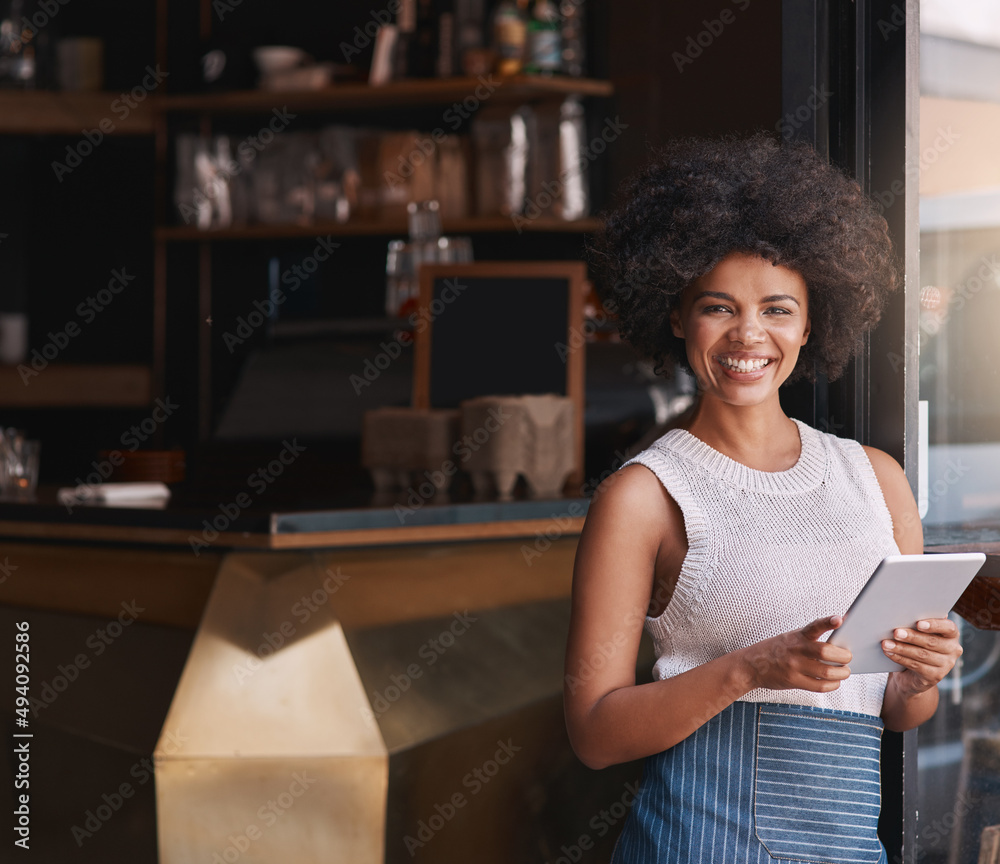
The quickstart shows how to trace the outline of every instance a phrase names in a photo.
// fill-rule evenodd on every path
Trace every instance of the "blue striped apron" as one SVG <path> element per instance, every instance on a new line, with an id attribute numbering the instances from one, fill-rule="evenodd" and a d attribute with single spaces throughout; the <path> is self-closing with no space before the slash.
<path id="1" fill-rule="evenodd" d="M 678 745 L 646 759 L 641 786 L 614 851 L 612 864 L 740 864 L 799 861 L 811 864 L 886 864 L 886 853 L 876 833 L 880 804 L 880 741 L 884 723 L 876 716 L 808 706 L 735 702 Z"/>

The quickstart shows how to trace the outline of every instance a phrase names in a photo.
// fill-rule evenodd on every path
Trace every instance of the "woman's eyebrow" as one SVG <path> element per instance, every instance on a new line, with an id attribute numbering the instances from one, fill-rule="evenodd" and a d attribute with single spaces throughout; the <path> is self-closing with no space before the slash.
<path id="1" fill-rule="evenodd" d="M 724 292 L 704 290 L 698 293 L 694 299 L 696 300 L 707 297 L 724 300 L 731 302 L 735 302 L 735 297 Z M 794 296 L 785 294 L 775 294 L 762 298 L 760 303 L 768 303 L 784 301 L 790 301 L 800 306 L 799 302 Z"/>

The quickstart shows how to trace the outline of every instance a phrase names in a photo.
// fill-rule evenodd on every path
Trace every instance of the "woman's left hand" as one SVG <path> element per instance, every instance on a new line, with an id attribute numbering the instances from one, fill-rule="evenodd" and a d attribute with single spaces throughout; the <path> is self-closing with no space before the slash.
<path id="1" fill-rule="evenodd" d="M 963 651 L 958 639 L 959 633 L 957 625 L 948 618 L 919 620 L 915 628 L 898 628 L 894 631 L 893 638 L 882 642 L 883 649 L 887 656 L 905 668 L 892 673 L 901 692 L 913 696 L 935 687 L 952 669 Z"/>

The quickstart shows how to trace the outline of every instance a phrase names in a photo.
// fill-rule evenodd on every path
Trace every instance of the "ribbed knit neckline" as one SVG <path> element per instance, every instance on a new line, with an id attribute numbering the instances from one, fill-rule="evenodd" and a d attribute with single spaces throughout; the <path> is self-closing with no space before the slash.
<path id="1" fill-rule="evenodd" d="M 748 491 L 770 494 L 796 494 L 815 488 L 823 481 L 827 470 L 827 456 L 826 449 L 820 438 L 821 433 L 795 418 L 791 418 L 798 428 L 801 448 L 798 461 L 787 470 L 776 472 L 769 472 L 751 468 L 716 450 L 686 430 L 677 428 L 669 431 L 654 445 L 695 463 L 719 479 Z"/>

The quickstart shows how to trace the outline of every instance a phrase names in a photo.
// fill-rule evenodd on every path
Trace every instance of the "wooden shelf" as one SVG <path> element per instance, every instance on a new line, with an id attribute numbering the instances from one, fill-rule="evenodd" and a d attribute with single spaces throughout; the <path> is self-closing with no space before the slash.
<path id="1" fill-rule="evenodd" d="M 158 100 L 159 107 L 166 111 L 209 111 L 219 113 L 242 113 L 265 112 L 286 107 L 291 111 L 321 111 L 343 109 L 379 109 L 398 106 L 445 104 L 462 101 L 471 97 L 481 102 L 528 102 L 570 95 L 593 96 L 611 96 L 614 87 L 609 81 L 581 78 L 538 76 L 520 76 L 504 77 L 493 75 L 479 78 L 418 79 L 397 81 L 377 86 L 353 83 L 337 85 L 315 91 L 269 91 L 261 90 L 165 96 Z"/>
<path id="2" fill-rule="evenodd" d="M 22 366 L 0 366 L 0 408 L 66 407 L 142 407 L 150 404 L 152 397 L 151 369 L 143 365 L 117 364 L 113 365 L 49 364 L 32 376 L 23 369 L 35 370 L 27 363 Z"/>
<path id="3" fill-rule="evenodd" d="M 270 333 L 275 338 L 296 338 L 335 335 L 375 335 L 379 336 L 396 331 L 412 331 L 413 325 L 405 318 L 387 318 L 358 317 L 354 318 L 295 320 L 279 320 L 271 326 Z"/>
<path id="4" fill-rule="evenodd" d="M 407 223 L 401 220 L 384 222 L 362 221 L 344 223 L 318 222 L 307 224 L 259 224 L 217 229 L 200 229 L 189 226 L 170 226 L 156 228 L 155 239 L 167 241 L 198 241 L 275 239 L 320 236 L 407 236 Z M 591 233 L 600 229 L 602 222 L 598 219 L 566 221 L 548 218 L 531 220 L 526 219 L 517 226 L 510 217 L 496 216 L 443 220 L 442 231 L 447 235 L 486 233 L 513 233 L 519 230 L 528 232 Z"/>
<path id="5" fill-rule="evenodd" d="M 104 120 L 103 133 L 115 135 L 152 135 L 154 130 L 152 97 L 131 107 L 121 100 L 121 93 L 106 92 L 21 91 L 0 90 L 0 134 L 43 134 L 80 136 L 84 131 L 101 130 Z"/>

